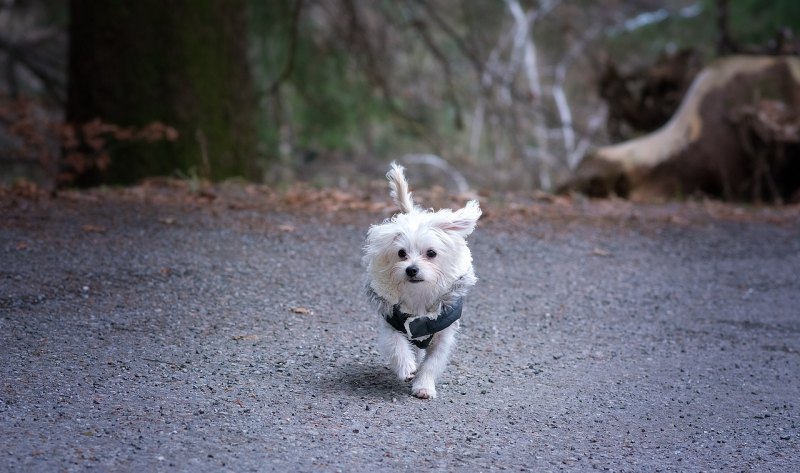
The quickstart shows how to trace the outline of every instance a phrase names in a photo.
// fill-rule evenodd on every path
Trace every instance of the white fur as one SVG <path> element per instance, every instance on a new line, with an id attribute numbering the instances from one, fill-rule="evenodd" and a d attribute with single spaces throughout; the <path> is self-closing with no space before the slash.
<path id="1" fill-rule="evenodd" d="M 408 184 L 404 176 L 404 167 L 393 162 L 391 165 L 391 170 L 386 174 L 387 178 L 390 182 L 390 195 L 395 203 L 403 213 L 410 213 L 415 210 L 415 206 L 413 202 L 412 195 L 409 191 Z"/>
<path id="2" fill-rule="evenodd" d="M 364 249 L 364 257 L 369 287 L 381 301 L 379 310 L 385 312 L 397 303 L 405 313 L 438 318 L 443 302 L 459 280 L 464 291 L 476 281 L 473 271 L 471 254 L 465 239 L 474 229 L 481 212 L 477 201 L 469 201 L 464 208 L 454 211 L 446 209 L 435 212 L 423 210 L 414 204 L 402 167 L 392 162 L 392 168 L 387 174 L 393 200 L 401 212 L 380 224 L 374 225 L 369 229 Z M 412 387 L 412 393 L 419 398 L 436 398 L 435 382 L 445 367 L 454 343 L 458 322 L 436 334 L 427 349 L 422 353 L 402 334 L 389 325 L 385 320 L 380 320 L 379 344 L 388 358 L 390 367 L 400 379 L 407 380 L 417 375 Z M 417 273 L 413 278 L 408 275 L 407 268 L 417 267 Z M 398 256 L 401 249 L 405 256 Z"/>

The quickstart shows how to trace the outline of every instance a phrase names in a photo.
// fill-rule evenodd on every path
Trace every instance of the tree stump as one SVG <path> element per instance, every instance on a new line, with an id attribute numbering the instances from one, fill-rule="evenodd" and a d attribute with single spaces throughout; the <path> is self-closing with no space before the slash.
<path id="1" fill-rule="evenodd" d="M 596 149 L 588 155 L 577 169 L 574 177 L 561 188 L 565 191 L 572 190 L 600 197 L 613 194 L 641 201 L 665 200 L 698 193 L 728 200 L 749 201 L 768 200 L 778 202 L 797 198 L 800 187 L 800 147 L 795 139 L 800 121 L 795 111 L 800 109 L 800 58 L 788 56 L 733 56 L 717 60 L 702 70 L 694 80 L 673 117 L 664 126 L 649 134 L 625 142 Z M 779 116 L 772 112 L 776 107 L 786 110 Z"/>

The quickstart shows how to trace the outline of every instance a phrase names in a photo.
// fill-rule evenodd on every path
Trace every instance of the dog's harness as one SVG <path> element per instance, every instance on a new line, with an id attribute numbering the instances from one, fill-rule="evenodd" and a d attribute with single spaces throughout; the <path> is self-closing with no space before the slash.
<path id="1" fill-rule="evenodd" d="M 423 350 L 428 347 L 435 334 L 447 328 L 460 319 L 462 311 L 463 301 L 469 288 L 475 284 L 476 279 L 471 270 L 456 280 L 452 287 L 438 302 L 442 307 L 436 319 L 428 316 L 403 313 L 399 304 L 392 304 L 376 293 L 368 280 L 365 288 L 367 297 L 388 324 L 408 338 L 411 343 Z"/>
<path id="2" fill-rule="evenodd" d="M 387 322 L 394 328 L 400 332 L 408 336 L 411 342 L 419 348 L 423 349 L 427 348 L 433 338 L 434 334 L 443 330 L 450 326 L 461 317 L 463 302 L 463 297 L 458 297 L 451 305 L 443 305 L 439 315 L 436 319 L 432 319 L 426 316 L 418 316 L 401 312 L 399 304 L 394 305 L 392 314 L 384 317 Z"/>

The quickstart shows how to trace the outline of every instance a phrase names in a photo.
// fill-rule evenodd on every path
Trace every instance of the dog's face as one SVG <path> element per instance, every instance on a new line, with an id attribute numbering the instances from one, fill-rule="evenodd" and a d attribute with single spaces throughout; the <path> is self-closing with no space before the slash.
<path id="1" fill-rule="evenodd" d="M 476 201 L 472 201 L 458 211 L 442 210 L 435 212 L 416 211 L 406 214 L 399 214 L 384 223 L 372 226 L 368 232 L 364 259 L 373 289 L 392 303 L 403 302 L 413 307 L 426 307 L 449 289 L 451 285 L 471 267 L 472 258 L 465 239 L 474 229 L 481 212 Z"/>

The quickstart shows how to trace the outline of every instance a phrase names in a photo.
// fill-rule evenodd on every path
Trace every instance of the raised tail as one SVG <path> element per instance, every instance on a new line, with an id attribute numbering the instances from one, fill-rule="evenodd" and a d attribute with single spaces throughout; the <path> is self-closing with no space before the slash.
<path id="1" fill-rule="evenodd" d="M 391 192 L 390 194 L 394 202 L 403 213 L 411 213 L 415 208 L 411 192 L 410 194 L 408 184 L 404 175 L 404 167 L 392 161 L 391 169 L 386 176 L 389 181 Z"/>

